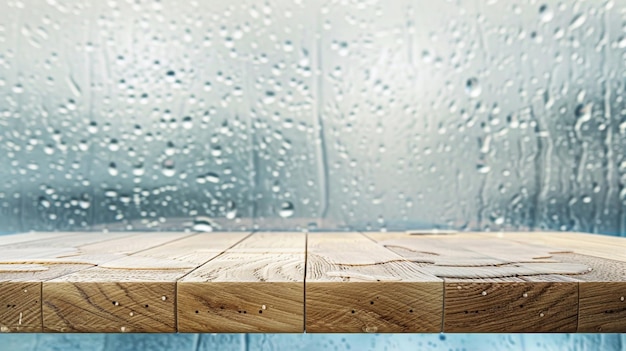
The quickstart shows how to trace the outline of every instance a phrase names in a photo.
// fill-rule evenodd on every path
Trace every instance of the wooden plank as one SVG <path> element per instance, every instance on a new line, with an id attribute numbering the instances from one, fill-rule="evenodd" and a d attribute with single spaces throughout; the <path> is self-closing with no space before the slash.
<path id="1" fill-rule="evenodd" d="M 127 233 L 108 233 L 104 235 L 101 233 L 78 233 L 74 234 L 44 238 L 41 240 L 30 240 L 8 244 L 0 246 L 0 264 L 26 264 L 49 263 L 68 263 L 95 264 L 96 260 L 91 263 L 88 256 L 100 253 L 99 244 L 111 242 L 133 236 L 135 234 Z M 106 252 L 114 253 L 115 250 Z M 93 246 L 96 250 L 90 249 Z"/>
<path id="2" fill-rule="evenodd" d="M 304 289 L 305 233 L 256 233 L 245 240 L 186 276 L 178 284 L 178 332 L 302 332 L 304 323 Z"/>
<path id="3" fill-rule="evenodd" d="M 592 268 L 591 272 L 581 275 L 570 276 L 579 282 L 578 287 L 579 295 L 578 332 L 626 332 L 626 277 L 626 238 L 579 233 L 527 233 L 480 233 L 481 236 L 530 244 L 541 244 L 559 246 L 557 251 L 567 251 L 571 253 L 554 253 L 553 256 L 561 262 L 584 264 Z"/>
<path id="4" fill-rule="evenodd" d="M 443 291 L 442 280 L 421 271 L 419 265 L 408 261 L 359 233 L 317 233 L 308 235 L 306 293 L 306 332 L 437 332 L 441 331 L 442 315 L 442 297 Z"/>
<path id="5" fill-rule="evenodd" d="M 208 233 L 160 233 L 51 233 L 36 240 L 34 235 L 0 237 L 0 332 L 29 331 L 66 332 L 302 332 L 305 327 L 307 332 L 541 332 L 626 332 L 626 241 L 622 238 L 572 233 L 314 233 Z"/>
<path id="6" fill-rule="evenodd" d="M 368 235 L 381 244 L 391 248 L 412 261 L 417 253 L 426 252 L 433 256 L 431 264 L 421 270 L 445 279 L 443 331 L 448 332 L 534 332 L 575 331 L 578 299 L 576 279 L 545 279 L 549 275 L 562 273 L 579 274 L 587 272 L 588 267 L 582 264 L 566 263 L 554 261 L 549 253 L 553 248 L 499 240 L 472 234 L 423 235 L 416 236 L 403 233 L 377 233 Z"/>
<path id="7" fill-rule="evenodd" d="M 129 234 L 119 234 L 111 233 L 112 235 L 103 236 L 98 234 L 88 235 L 73 234 L 69 235 L 43 235 L 43 240 L 33 242 L 31 234 L 25 234 L 23 241 L 11 235 L 5 243 L 0 237 L 0 243 L 5 245 L 0 246 L 0 262 L 5 263 L 0 265 L 0 331 L 7 332 L 42 332 L 41 303 L 41 282 L 66 274 L 91 267 L 94 263 L 89 264 L 72 262 L 64 264 L 48 264 L 47 261 L 59 260 L 58 254 L 74 253 L 87 247 L 86 252 L 90 252 L 88 248 L 99 250 L 90 244 L 112 242 L 129 236 Z M 17 265 L 15 261 L 28 263 Z M 19 271 L 13 268 L 19 266 Z M 31 263 L 38 260 L 40 263 Z"/>
<path id="8" fill-rule="evenodd" d="M 445 289 L 444 332 L 576 332 L 576 322 L 578 302 L 577 287 L 576 283 L 527 281 L 514 277 L 504 279 L 500 278 L 487 279 L 483 281 L 446 279 Z"/>
<path id="9" fill-rule="evenodd" d="M 80 234 L 75 232 L 33 232 L 29 233 L 20 233 L 4 235 L 0 235 L 0 246 L 15 244 L 25 242 L 34 241 L 38 241 L 46 239 L 58 237 L 62 237 Z"/>
<path id="10" fill-rule="evenodd" d="M 565 262 L 571 262 L 584 263 L 593 269 L 582 275 L 570 276 L 578 281 L 579 297 L 578 328 L 577 332 L 588 333 L 592 332 L 615 333 L 626 333 L 626 263 L 619 261 L 572 253 L 554 254 L 556 259 Z"/>
<path id="11" fill-rule="evenodd" d="M 45 239 L 38 242 L 29 241 L 0 246 L 0 257 L 12 257 L 19 256 L 17 261 L 28 263 L 18 265 L 14 263 L 0 266 L 0 289 L 3 293 L 0 297 L 0 306 L 8 306 L 0 312 L 0 328 L 6 331 L 15 331 L 24 332 L 31 331 L 38 332 L 42 331 L 42 282 L 92 267 L 97 264 L 121 257 L 127 253 L 137 251 L 167 242 L 188 234 L 164 234 L 150 235 L 148 240 L 141 235 L 134 233 L 109 233 L 105 236 L 100 234 L 85 233 L 76 235 L 64 236 Z M 23 267 L 18 271 L 10 268 L 15 266 Z"/>
<path id="12" fill-rule="evenodd" d="M 45 332 L 177 332 L 175 311 L 176 297 L 176 281 L 200 265 L 210 260 L 248 235 L 248 233 L 211 233 L 207 234 L 183 235 L 176 240 L 132 255 L 107 262 L 98 266 L 48 281 L 43 284 L 43 326 Z M 142 237 L 147 242 L 151 242 L 153 233 Z"/>
<path id="13" fill-rule="evenodd" d="M 480 233 L 481 236 L 520 242 L 528 244 L 557 247 L 565 251 L 570 251 L 585 255 L 626 262 L 626 238 L 609 236 L 578 233 L 546 232 L 512 232 L 508 233 Z"/>

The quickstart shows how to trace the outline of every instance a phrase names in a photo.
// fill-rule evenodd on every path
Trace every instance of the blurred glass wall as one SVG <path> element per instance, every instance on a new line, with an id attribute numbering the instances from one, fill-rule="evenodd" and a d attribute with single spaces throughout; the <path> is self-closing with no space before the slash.
<path id="1" fill-rule="evenodd" d="M 624 233 L 626 190 L 626 105 L 624 98 L 626 43 L 626 0 L 549 1 L 301 0 L 232 1 L 110 0 L 3 0 L 0 5 L 0 231 L 97 228 L 150 229 L 190 227 L 195 217 L 211 217 L 214 229 L 401 229 L 427 225 L 486 230 L 530 228 Z"/>

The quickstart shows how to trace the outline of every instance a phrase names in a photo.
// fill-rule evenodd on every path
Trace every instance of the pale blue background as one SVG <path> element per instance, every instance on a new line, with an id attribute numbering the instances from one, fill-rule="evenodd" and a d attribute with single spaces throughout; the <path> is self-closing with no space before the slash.
<path id="1" fill-rule="evenodd" d="M 541 350 L 622 351 L 626 350 L 626 336 L 617 334 L 594 335 L 590 334 L 560 334 L 556 335 L 536 334 L 504 334 L 500 335 L 484 334 L 467 335 L 461 334 L 433 335 L 389 334 L 370 335 L 362 334 L 318 334 L 283 334 L 167 334 L 155 335 L 121 334 L 47 335 L 38 334 L 30 335 L 7 334 L 0 336 L 0 350 L 13 351 L 75 351 L 79 350 L 108 351 L 162 350 L 181 351 L 207 351 L 211 350 L 230 351 L 324 350 L 333 351 L 392 351 L 396 350 L 435 351 L 479 351 L 488 350 L 509 351 L 522 350 L 526 351 Z"/>

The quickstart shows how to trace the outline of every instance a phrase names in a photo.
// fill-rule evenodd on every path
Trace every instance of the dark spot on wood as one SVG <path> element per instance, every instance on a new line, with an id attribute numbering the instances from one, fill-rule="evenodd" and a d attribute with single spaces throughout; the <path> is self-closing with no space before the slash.
<path id="1" fill-rule="evenodd" d="M 259 310 L 259 314 L 262 314 L 264 312 L 261 310 Z"/>
<path id="2" fill-rule="evenodd" d="M 370 301 L 370 304 L 373 305 L 374 303 L 374 301 Z"/>
<path id="3" fill-rule="evenodd" d="M 412 313 L 413 313 L 413 309 L 410 309 L 409 312 Z"/>
<path id="4" fill-rule="evenodd" d="M 143 306 L 146 308 L 148 308 L 150 306 L 147 304 Z"/>
<path id="5" fill-rule="evenodd" d="M 197 314 L 200 312 L 197 310 L 194 312 Z"/>
<path id="6" fill-rule="evenodd" d="M 354 314 L 355 312 L 355 310 L 352 310 L 351 313 Z"/>

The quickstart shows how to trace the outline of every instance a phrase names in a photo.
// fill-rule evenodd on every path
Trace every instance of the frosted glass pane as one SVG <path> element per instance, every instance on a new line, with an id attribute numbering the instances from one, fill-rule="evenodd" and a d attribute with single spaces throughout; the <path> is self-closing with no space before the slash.
<path id="1" fill-rule="evenodd" d="M 189 227 L 189 222 L 175 218 L 212 217 L 216 229 L 262 228 L 403 228 L 434 224 L 468 229 L 537 228 L 623 233 L 624 219 L 624 59 L 626 44 L 623 29 L 625 1 L 430 1 L 408 0 L 374 1 L 187 1 L 8 1 L 0 3 L 0 163 L 0 216 L 3 231 L 81 228 L 113 223 L 126 228 Z"/>

